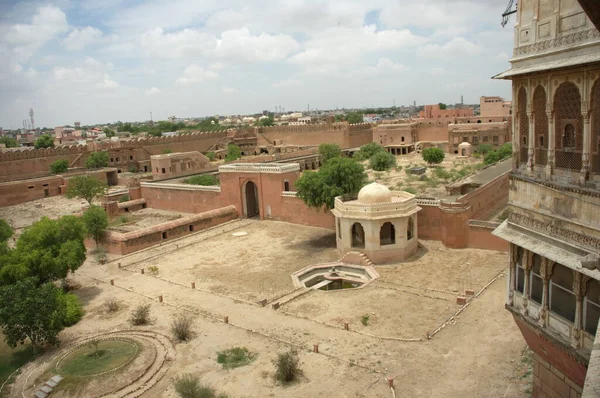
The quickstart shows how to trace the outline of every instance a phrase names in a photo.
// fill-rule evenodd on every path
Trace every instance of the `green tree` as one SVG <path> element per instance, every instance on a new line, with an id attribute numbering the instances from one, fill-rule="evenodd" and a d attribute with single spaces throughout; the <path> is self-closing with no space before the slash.
<path id="1" fill-rule="evenodd" d="M 340 122 L 344 121 L 344 116 L 340 114 L 336 115 L 335 116 L 335 122 Z"/>
<path id="2" fill-rule="evenodd" d="M 85 164 L 88 169 L 95 169 L 105 167 L 107 167 L 109 163 L 109 155 L 107 151 L 98 151 L 90 154 L 86 160 Z"/>
<path id="3" fill-rule="evenodd" d="M 91 205 L 94 199 L 106 193 L 108 189 L 107 185 L 102 181 L 91 175 L 81 175 L 69 179 L 66 192 L 65 193 L 66 197 L 70 199 L 75 197 L 84 199 Z"/>
<path id="4" fill-rule="evenodd" d="M 110 138 L 115 136 L 116 135 L 115 131 L 110 129 L 107 127 L 106 126 L 103 130 L 103 131 L 107 138 Z"/>
<path id="5" fill-rule="evenodd" d="M 37 139 L 34 144 L 34 147 L 37 149 L 45 148 L 54 147 L 54 140 L 50 135 L 46 134 L 44 134 Z"/>
<path id="6" fill-rule="evenodd" d="M 360 112 L 349 112 L 346 117 L 346 121 L 350 124 L 364 123 L 363 122 L 363 114 Z"/>
<path id="7" fill-rule="evenodd" d="M 241 153 L 241 148 L 238 146 L 233 144 L 229 144 L 228 147 L 228 151 L 224 161 L 228 162 L 241 158 L 242 154 Z"/>
<path id="8" fill-rule="evenodd" d="M 495 151 L 488 152 L 484 157 L 484 163 L 489 165 L 497 162 L 502 159 L 501 158 L 499 151 Z"/>
<path id="9" fill-rule="evenodd" d="M 438 164 L 442 162 L 444 160 L 445 156 L 444 152 L 442 149 L 435 147 L 431 147 L 433 148 L 428 148 L 422 151 L 422 158 L 429 164 Z"/>
<path id="10" fill-rule="evenodd" d="M 7 343 L 11 348 L 15 348 L 19 343 L 23 344 L 27 338 L 31 341 L 34 351 L 40 346 L 47 344 L 59 345 L 58 334 L 63 328 L 63 321 L 65 317 L 65 303 L 61 300 L 62 292 L 58 287 L 51 283 L 46 283 L 42 285 L 37 285 L 35 279 L 29 278 L 17 282 L 13 285 L 0 287 L 0 324 Z"/>
<path id="11" fill-rule="evenodd" d="M 436 167 L 434 170 L 434 176 L 447 182 L 448 180 L 452 178 L 452 174 L 444 169 L 443 167 Z"/>
<path id="12" fill-rule="evenodd" d="M 505 143 L 500 147 L 498 151 L 499 151 L 501 158 L 508 158 L 512 156 L 512 144 L 510 143 Z"/>
<path id="13" fill-rule="evenodd" d="M 267 127 L 275 125 L 274 124 L 274 119 L 272 116 L 268 116 L 270 117 L 260 119 L 258 122 L 258 125 L 263 127 Z"/>
<path id="14" fill-rule="evenodd" d="M 13 147 L 17 147 L 18 145 L 17 141 L 13 138 L 8 137 L 4 136 L 6 137 L 0 137 L 0 144 L 5 144 L 6 147 L 9 148 Z"/>
<path id="15" fill-rule="evenodd" d="M 102 207 L 95 205 L 91 205 L 83 214 L 82 219 L 85 229 L 87 235 L 93 238 L 96 244 L 96 247 L 98 247 L 98 242 L 108 228 L 108 216 L 106 212 Z"/>
<path id="16" fill-rule="evenodd" d="M 440 103 L 438 104 L 440 109 L 441 110 L 445 110 L 447 109 L 447 105 L 444 103 Z"/>
<path id="17" fill-rule="evenodd" d="M 492 151 L 493 148 L 492 145 L 488 144 L 480 144 L 478 147 L 477 152 L 478 152 L 483 155 L 487 154 L 488 152 Z"/>
<path id="18" fill-rule="evenodd" d="M 59 159 L 50 164 L 50 172 L 53 174 L 57 174 L 62 173 L 67 171 L 69 166 L 68 160 L 64 159 Z"/>
<path id="19" fill-rule="evenodd" d="M 376 152 L 370 159 L 370 167 L 374 170 L 379 171 L 383 171 L 388 170 L 396 166 L 396 157 L 390 153 L 384 152 Z"/>
<path id="20" fill-rule="evenodd" d="M 13 236 L 13 230 L 11 226 L 4 220 L 0 218 L 0 264 L 4 261 L 2 257 L 9 252 L 8 240 Z M 1 269 L 1 264 L 0 267 Z"/>
<path id="21" fill-rule="evenodd" d="M 333 158 L 342 156 L 341 155 L 341 151 L 340 147 L 336 144 L 332 144 L 324 143 L 319 145 L 319 154 L 320 154 L 322 158 L 322 162 L 324 163 Z"/>
<path id="22" fill-rule="evenodd" d="M 374 142 L 372 142 L 362 146 L 353 156 L 356 160 L 361 161 L 370 159 L 375 153 L 381 152 L 385 152 L 385 148 L 382 146 Z"/>
<path id="23" fill-rule="evenodd" d="M 34 224 L 24 229 L 17 242 L 16 247 L 3 256 L 0 265 L 0 284 L 13 284 L 17 281 L 29 277 L 33 277 L 41 284 L 52 281 L 66 278 L 69 272 L 73 272 L 79 268 L 86 258 L 86 249 L 84 245 L 84 229 L 83 222 L 76 216 L 64 216 L 55 221 L 45 217 Z"/>
<path id="24" fill-rule="evenodd" d="M 209 174 L 203 174 L 205 175 L 200 175 L 191 177 L 184 180 L 183 182 L 187 184 L 206 186 L 218 186 L 219 184 L 219 180 L 215 175 Z"/>
<path id="25" fill-rule="evenodd" d="M 348 158 L 338 157 L 329 160 L 316 172 L 306 171 L 302 175 L 296 182 L 297 196 L 303 200 L 307 206 L 318 209 L 324 208 L 328 210 L 334 207 L 335 197 L 346 194 L 354 194 L 358 192 L 366 179 L 363 166 L 354 160 Z"/>
<path id="26" fill-rule="evenodd" d="M 211 161 L 214 161 L 216 154 L 215 156 L 215 152 L 211 151 L 210 151 L 208 152 L 207 152 L 205 156 Z"/>

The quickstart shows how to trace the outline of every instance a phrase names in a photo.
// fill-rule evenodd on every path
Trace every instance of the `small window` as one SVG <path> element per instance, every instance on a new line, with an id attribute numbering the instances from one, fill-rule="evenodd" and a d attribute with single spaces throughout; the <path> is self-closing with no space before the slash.
<path id="1" fill-rule="evenodd" d="M 540 148 L 545 148 L 544 136 L 542 135 L 541 134 L 538 138 L 538 144 Z"/>
<path id="2" fill-rule="evenodd" d="M 337 220 L 338 237 L 339 238 L 341 239 L 342 237 L 341 222 L 339 218 Z"/>
<path id="3" fill-rule="evenodd" d="M 34 186 L 28 186 L 28 189 L 34 189 Z"/>
<path id="4" fill-rule="evenodd" d="M 164 168 L 162 168 L 162 174 L 165 174 L 166 173 L 166 169 Z"/>
<path id="5" fill-rule="evenodd" d="M 405 138 L 403 135 L 401 138 L 401 142 L 405 142 Z"/>
<path id="6" fill-rule="evenodd" d="M 110 158 L 110 162 L 114 162 L 114 158 Z"/>
<path id="7" fill-rule="evenodd" d="M 194 230 L 194 225 L 189 225 L 189 232 L 193 232 Z"/>
<path id="8" fill-rule="evenodd" d="M 588 283 L 584 306 L 584 326 L 586 331 L 595 336 L 600 316 L 600 282 L 592 279 Z"/>
<path id="9" fill-rule="evenodd" d="M 523 294 L 524 292 L 524 286 L 525 274 L 523 264 L 523 250 L 521 247 L 517 247 L 517 260 L 515 265 L 516 283 L 516 290 Z"/>
<path id="10" fill-rule="evenodd" d="M 287 181 L 284 181 L 284 191 L 288 192 L 289 190 L 290 192 L 290 186 L 289 181 L 285 180 Z"/>
<path id="11" fill-rule="evenodd" d="M 167 239 L 167 232 L 162 232 L 162 239 Z"/>
<path id="12" fill-rule="evenodd" d="M 133 156 L 130 155 L 129 158 L 131 160 L 133 160 Z"/>
<path id="13" fill-rule="evenodd" d="M 556 264 L 554 267 L 552 276 L 550 282 L 550 310 L 560 316 L 572 322 L 575 320 L 575 312 L 576 302 L 575 295 L 573 291 L 573 274 L 572 270 L 560 264 Z"/>
<path id="14" fill-rule="evenodd" d="M 483 142 L 488 142 L 489 138 L 488 136 L 483 136 L 482 139 Z"/>
<path id="15" fill-rule="evenodd" d="M 498 136 L 493 136 L 492 138 L 494 139 L 492 140 L 494 144 L 497 144 L 498 142 Z"/>
<path id="16" fill-rule="evenodd" d="M 575 148 L 575 129 L 573 125 L 569 123 L 565 126 L 563 136 L 563 148 L 567 149 L 567 148 L 571 149 Z"/>
<path id="17" fill-rule="evenodd" d="M 43 184 L 43 187 L 47 187 L 50 185 L 47 184 Z"/>
<path id="18" fill-rule="evenodd" d="M 125 207 L 124 210 L 125 212 L 129 212 L 129 208 L 127 207 Z"/>

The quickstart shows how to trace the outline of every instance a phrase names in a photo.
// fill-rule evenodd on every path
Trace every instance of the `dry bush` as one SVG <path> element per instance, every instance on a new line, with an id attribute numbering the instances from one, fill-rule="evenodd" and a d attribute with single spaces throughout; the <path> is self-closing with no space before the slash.
<path id="1" fill-rule="evenodd" d="M 138 326 L 142 325 L 146 325 L 150 323 L 150 304 L 140 305 L 132 311 L 130 320 L 132 324 Z"/>
<path id="2" fill-rule="evenodd" d="M 175 318 L 172 322 L 171 326 L 171 330 L 176 340 L 180 341 L 187 341 L 191 339 L 193 335 L 192 329 L 194 322 L 190 316 L 186 314 L 182 314 Z"/>
<path id="3" fill-rule="evenodd" d="M 117 312 L 120 308 L 120 306 L 118 302 L 115 298 L 108 298 L 105 302 L 105 304 L 109 313 Z"/>
<path id="4" fill-rule="evenodd" d="M 276 380 L 283 384 L 288 384 L 298 379 L 302 372 L 299 367 L 299 359 L 296 350 L 292 350 L 285 353 L 278 354 L 277 358 L 274 362 L 275 370 L 276 368 L 275 377 Z"/>

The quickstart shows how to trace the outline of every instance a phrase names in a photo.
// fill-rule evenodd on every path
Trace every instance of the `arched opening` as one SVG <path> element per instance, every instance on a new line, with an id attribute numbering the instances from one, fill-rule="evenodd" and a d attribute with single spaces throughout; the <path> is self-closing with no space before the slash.
<path id="1" fill-rule="evenodd" d="M 284 183 L 284 191 L 290 191 L 290 186 L 289 181 L 285 180 Z"/>
<path id="2" fill-rule="evenodd" d="M 390 222 L 386 222 L 381 226 L 380 231 L 380 244 L 381 246 L 386 245 L 391 245 L 395 244 L 395 230 L 394 225 Z"/>
<path id="3" fill-rule="evenodd" d="M 354 223 L 352 226 L 351 232 L 352 238 L 352 247 L 359 248 L 364 248 L 365 246 L 365 239 L 364 230 L 361 224 L 359 223 Z"/>
<path id="4" fill-rule="evenodd" d="M 244 196 L 243 194 L 244 202 L 244 208 L 245 216 L 249 218 L 254 217 L 259 215 L 259 207 L 258 190 L 255 183 L 251 181 L 247 181 L 244 185 Z"/>
<path id="5" fill-rule="evenodd" d="M 463 148 L 461 151 L 461 155 L 464 156 L 466 156 L 466 150 Z"/>
<path id="6" fill-rule="evenodd" d="M 533 103 L 535 138 L 534 148 L 535 152 L 535 164 L 540 165 L 547 165 L 547 159 L 548 127 L 548 119 L 546 113 L 546 102 L 547 102 L 545 89 L 541 86 L 537 86 L 534 92 Z"/>
<path id="7" fill-rule="evenodd" d="M 412 217 L 410 217 L 409 219 L 408 217 L 407 230 L 407 240 L 411 240 L 414 236 L 414 222 Z"/>
<path id="8" fill-rule="evenodd" d="M 342 237 L 341 222 L 339 218 L 337 218 L 337 222 L 338 238 L 340 238 L 341 240 Z"/>
<path id="9" fill-rule="evenodd" d="M 528 152 L 527 141 L 529 133 L 529 123 L 527 113 L 527 97 L 526 90 L 523 86 L 519 91 L 518 96 L 517 112 L 519 136 L 519 141 L 521 145 L 519 155 L 519 161 L 524 164 L 527 164 L 528 158 Z"/>
<path id="10" fill-rule="evenodd" d="M 596 80 L 596 81 L 593 87 L 591 97 L 591 104 L 590 108 L 592 111 L 591 119 L 590 162 L 590 171 L 593 173 L 600 173 L 600 78 Z"/>
<path id="11" fill-rule="evenodd" d="M 581 98 L 578 87 L 571 82 L 565 82 L 558 87 L 555 96 L 555 124 L 557 131 L 555 142 L 555 168 L 581 171 L 582 165 L 583 133 L 582 134 L 583 120 L 581 113 Z"/>

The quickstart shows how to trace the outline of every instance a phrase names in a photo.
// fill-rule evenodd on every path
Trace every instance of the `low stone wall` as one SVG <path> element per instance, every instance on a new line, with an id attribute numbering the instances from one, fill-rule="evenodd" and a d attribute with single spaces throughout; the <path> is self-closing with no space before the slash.
<path id="1" fill-rule="evenodd" d="M 119 203 L 118 204 L 119 213 L 124 213 L 131 212 L 143 209 L 147 207 L 145 199 L 141 198 L 142 199 L 137 199 Z"/>
<path id="2" fill-rule="evenodd" d="M 500 223 L 490 222 L 475 220 L 470 220 L 469 224 L 468 247 L 471 248 L 502 251 L 508 253 L 509 244 L 508 242 L 493 235 L 492 236 L 492 231 L 500 225 Z"/>
<path id="3" fill-rule="evenodd" d="M 205 212 L 191 216 L 164 223 L 140 230 L 124 233 L 120 233 L 112 231 L 107 232 L 100 243 L 106 248 L 109 253 L 124 255 L 174 239 L 238 218 L 238 214 L 234 205 L 221 208 Z"/>
<path id="4" fill-rule="evenodd" d="M 318 211 L 312 208 L 307 207 L 303 201 L 295 196 L 295 192 L 283 192 L 281 198 L 281 205 L 279 213 L 274 219 L 286 222 L 335 230 L 335 217 L 328 211 L 322 210 Z"/>

